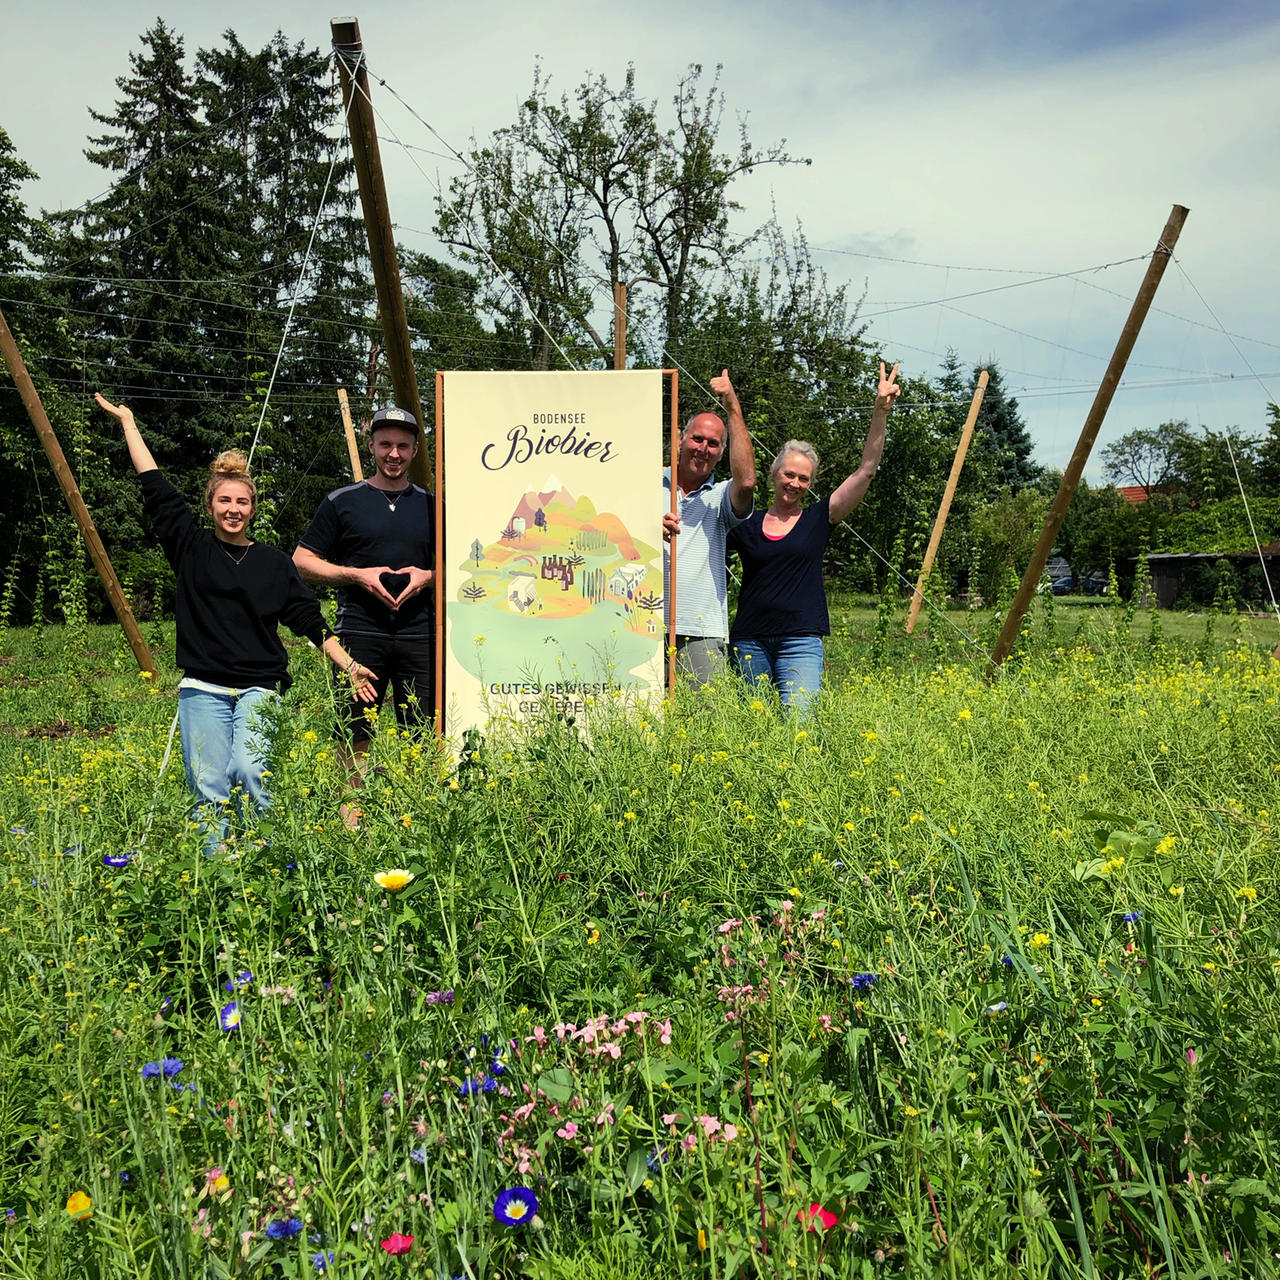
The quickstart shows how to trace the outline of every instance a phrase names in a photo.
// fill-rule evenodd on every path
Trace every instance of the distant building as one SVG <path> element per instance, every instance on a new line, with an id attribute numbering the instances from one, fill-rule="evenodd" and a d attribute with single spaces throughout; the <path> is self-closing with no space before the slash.
<path id="1" fill-rule="evenodd" d="M 521 517 L 516 517 L 512 519 L 511 525 L 515 532 L 515 536 L 520 537 L 524 535 L 526 531 L 527 525 L 525 518 Z"/>
<path id="2" fill-rule="evenodd" d="M 632 601 L 638 592 L 644 580 L 647 571 L 646 566 L 632 563 L 623 565 L 614 570 L 609 579 L 607 589 L 609 594 Z"/>
<path id="3" fill-rule="evenodd" d="M 1147 487 L 1142 485 L 1132 485 L 1128 486 L 1117 486 L 1117 491 L 1128 504 L 1141 504 L 1148 500 L 1150 495 Z"/>

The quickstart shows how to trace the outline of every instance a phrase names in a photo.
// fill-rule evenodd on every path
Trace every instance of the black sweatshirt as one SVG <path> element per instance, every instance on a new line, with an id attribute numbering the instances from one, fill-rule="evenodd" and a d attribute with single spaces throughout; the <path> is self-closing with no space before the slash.
<path id="1" fill-rule="evenodd" d="M 330 634 L 314 593 L 302 582 L 291 559 L 280 550 L 255 542 L 246 547 L 224 542 L 199 525 L 188 504 L 157 469 L 140 474 L 145 508 L 176 577 L 176 662 L 187 676 L 232 688 L 289 688 L 288 657 L 277 630 L 280 623 L 319 646 Z"/>

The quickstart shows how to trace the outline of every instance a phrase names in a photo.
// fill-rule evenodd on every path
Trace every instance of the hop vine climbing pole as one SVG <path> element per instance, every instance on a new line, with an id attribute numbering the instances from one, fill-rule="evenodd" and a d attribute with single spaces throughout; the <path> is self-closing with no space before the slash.
<path id="1" fill-rule="evenodd" d="M 109 600 L 141 670 L 153 676 L 157 673 L 154 659 L 139 629 L 126 596 L 114 570 L 35 387 L 2 312 L 0 312 L 0 349 L 43 446 L 69 507 L 106 589 Z"/>
<path id="2" fill-rule="evenodd" d="M 1034 551 L 1006 617 L 987 672 L 987 679 L 992 681 L 1011 650 L 1050 555 L 1112 399 L 1177 241 L 1189 210 L 1181 205 L 1174 205 L 1152 255 L 1142 282 L 1086 419 L 1073 454 L 1066 468 Z"/>

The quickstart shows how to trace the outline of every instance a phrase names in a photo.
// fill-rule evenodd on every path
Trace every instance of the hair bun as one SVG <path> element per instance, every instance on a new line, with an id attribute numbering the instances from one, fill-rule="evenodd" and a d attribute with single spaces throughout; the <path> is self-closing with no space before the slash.
<path id="1" fill-rule="evenodd" d="M 209 466 L 212 476 L 220 478 L 249 478 L 249 465 L 248 460 L 244 453 L 238 450 L 227 450 L 220 453 Z"/>

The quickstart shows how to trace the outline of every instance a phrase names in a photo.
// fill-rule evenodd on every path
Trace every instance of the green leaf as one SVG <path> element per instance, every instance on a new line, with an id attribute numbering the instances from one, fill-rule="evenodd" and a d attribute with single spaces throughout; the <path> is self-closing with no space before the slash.
<path id="1" fill-rule="evenodd" d="M 562 1103 L 570 1101 L 576 1091 L 572 1073 L 566 1068 L 558 1067 L 543 1073 L 538 1079 L 538 1088 L 552 1101 Z"/>

